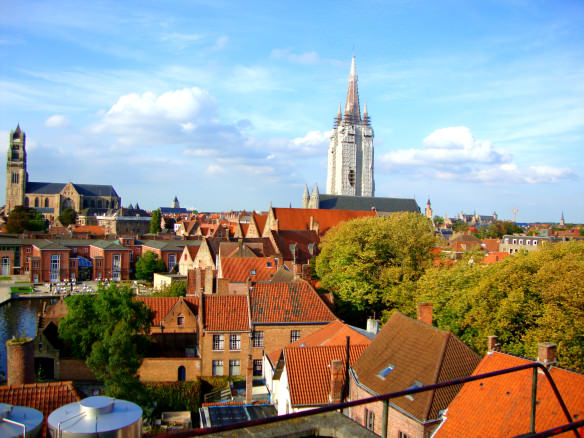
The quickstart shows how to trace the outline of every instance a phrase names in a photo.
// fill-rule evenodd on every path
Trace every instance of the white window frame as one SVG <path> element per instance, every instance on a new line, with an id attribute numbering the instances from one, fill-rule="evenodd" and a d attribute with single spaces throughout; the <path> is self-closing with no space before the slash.
<path id="1" fill-rule="evenodd" d="M 241 349 L 241 335 L 239 334 L 231 334 L 230 337 L 230 350 L 233 351 L 240 351 Z"/>
<path id="2" fill-rule="evenodd" d="M 213 343 L 212 347 L 213 351 L 222 351 L 224 350 L 224 346 L 225 336 L 222 334 L 214 334 L 213 337 Z"/>

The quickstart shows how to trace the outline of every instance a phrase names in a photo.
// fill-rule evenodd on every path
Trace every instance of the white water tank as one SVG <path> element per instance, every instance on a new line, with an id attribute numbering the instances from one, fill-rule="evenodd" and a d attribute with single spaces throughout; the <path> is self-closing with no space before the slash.
<path id="1" fill-rule="evenodd" d="M 80 402 L 72 403 L 61 407 L 50 414 L 47 421 L 51 438 L 140 438 L 142 434 L 142 409 L 137 405 L 131 402 L 103 396 L 88 397 Z"/>
<path id="2" fill-rule="evenodd" d="M 23 432 L 27 431 L 25 435 L 28 438 L 34 438 L 39 437 L 41 432 L 44 418 L 42 413 L 35 409 L 27 407 L 10 405 L 0 403 L 0 437 L 5 438 L 12 438 L 23 437 Z"/>

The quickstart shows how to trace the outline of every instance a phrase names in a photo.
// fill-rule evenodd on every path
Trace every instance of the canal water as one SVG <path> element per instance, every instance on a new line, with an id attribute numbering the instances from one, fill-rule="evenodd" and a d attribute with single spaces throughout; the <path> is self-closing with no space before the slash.
<path id="1" fill-rule="evenodd" d="M 32 337 L 36 336 L 38 313 L 42 310 L 43 302 L 55 302 L 55 300 L 39 299 L 14 299 L 0 305 L 0 384 L 6 379 L 6 341 L 14 336 L 25 336 Z"/>

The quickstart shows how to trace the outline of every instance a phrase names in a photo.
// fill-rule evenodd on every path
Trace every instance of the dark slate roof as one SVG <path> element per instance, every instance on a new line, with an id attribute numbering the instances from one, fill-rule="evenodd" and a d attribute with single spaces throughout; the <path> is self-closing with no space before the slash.
<path id="1" fill-rule="evenodd" d="M 319 194 L 319 209 L 349 210 L 360 211 L 369 211 L 374 207 L 379 212 L 400 212 L 404 211 L 413 212 L 420 212 L 420 209 L 415 199 L 399 198 L 368 197 Z"/>
<path id="2" fill-rule="evenodd" d="M 41 213 L 54 213 L 54 208 L 46 207 L 34 207 L 35 209 Z"/>
<path id="3" fill-rule="evenodd" d="M 112 185 L 79 184 L 73 184 L 74 187 L 80 195 L 89 196 L 104 196 L 119 197 Z M 64 183 L 27 182 L 26 193 L 37 194 L 59 194 L 67 184 Z"/>
<path id="4" fill-rule="evenodd" d="M 166 207 L 160 207 L 160 210 L 162 215 L 179 214 L 188 213 L 187 209 L 182 207 L 178 208 Z"/>

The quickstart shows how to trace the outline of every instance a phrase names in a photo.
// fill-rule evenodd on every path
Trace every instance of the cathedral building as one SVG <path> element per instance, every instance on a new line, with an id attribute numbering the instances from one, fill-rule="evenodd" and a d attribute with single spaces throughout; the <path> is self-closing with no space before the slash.
<path id="1" fill-rule="evenodd" d="M 10 131 L 6 173 L 6 197 L 5 214 L 9 214 L 16 206 L 32 207 L 40 211 L 48 220 L 53 220 L 61 214 L 64 209 L 71 208 L 77 211 L 89 209 L 97 213 L 105 212 L 109 209 L 118 209 L 121 205 L 121 199 L 112 185 L 97 185 L 89 184 L 61 183 L 32 182 L 28 180 L 26 149 L 26 136 L 18 124 L 15 131 Z"/>
<path id="2" fill-rule="evenodd" d="M 363 116 L 361 116 L 358 88 L 358 79 L 355 67 L 355 58 L 353 55 L 344 113 L 342 116 L 340 104 L 330 139 L 328 158 L 327 187 L 327 193 L 333 195 L 340 195 L 374 197 L 374 153 L 373 140 L 374 134 L 371 126 L 366 103 L 363 109 Z"/>

